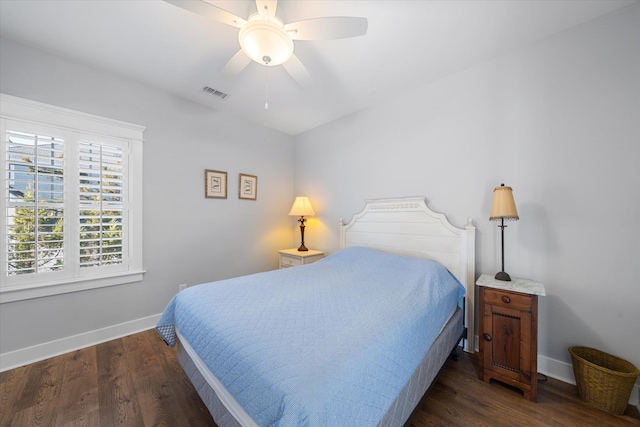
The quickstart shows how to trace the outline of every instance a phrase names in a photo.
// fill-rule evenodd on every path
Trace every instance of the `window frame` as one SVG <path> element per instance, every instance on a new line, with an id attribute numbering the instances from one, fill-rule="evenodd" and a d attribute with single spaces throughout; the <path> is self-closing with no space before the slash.
<path id="1" fill-rule="evenodd" d="M 0 304 L 9 302 L 136 282 L 141 281 L 145 272 L 143 267 L 142 200 L 142 165 L 143 135 L 145 127 L 12 96 L 0 93 L 0 132 L 2 136 L 0 155 L 2 166 L 0 181 L 3 202 L 0 214 L 0 242 L 7 242 L 6 215 L 6 140 L 7 124 L 21 122 L 28 128 L 36 129 L 43 128 L 55 129 L 65 134 L 65 163 L 70 162 L 65 167 L 65 266 L 69 266 L 73 271 L 67 268 L 65 274 L 43 273 L 36 282 L 27 279 L 33 275 L 15 276 L 7 277 L 7 248 L 5 243 L 0 245 Z M 122 268 L 98 268 L 96 272 L 78 272 L 79 264 L 74 253 L 66 252 L 70 242 L 74 240 L 74 231 L 78 227 L 69 227 L 70 223 L 78 218 L 78 213 L 68 209 L 67 200 L 74 195 L 69 193 L 68 185 L 76 187 L 77 155 L 70 154 L 78 149 L 76 142 L 89 137 L 101 141 L 118 141 L 128 148 L 128 180 L 125 184 L 125 191 L 128 196 L 127 228 L 126 235 L 128 255 L 124 260 L 127 265 Z"/>

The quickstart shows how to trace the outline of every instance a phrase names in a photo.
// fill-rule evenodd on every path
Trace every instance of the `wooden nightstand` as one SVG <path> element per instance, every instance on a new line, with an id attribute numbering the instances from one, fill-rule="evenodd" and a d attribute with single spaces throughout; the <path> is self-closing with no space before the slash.
<path id="1" fill-rule="evenodd" d="M 479 287 L 479 328 L 480 378 L 489 383 L 492 378 L 522 390 L 525 398 L 535 401 L 537 396 L 537 325 L 538 295 L 545 296 L 544 284 L 524 279 L 514 279 L 508 282 L 496 280 L 492 275 L 483 274 L 476 283 Z"/>
<path id="2" fill-rule="evenodd" d="M 300 251 L 296 249 L 286 249 L 279 251 L 279 267 L 280 269 L 312 263 L 324 257 L 324 252 L 316 250 Z"/>

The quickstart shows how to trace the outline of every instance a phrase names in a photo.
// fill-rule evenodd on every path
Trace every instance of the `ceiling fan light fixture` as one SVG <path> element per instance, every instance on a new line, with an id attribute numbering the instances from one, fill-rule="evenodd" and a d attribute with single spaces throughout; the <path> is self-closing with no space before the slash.
<path id="1" fill-rule="evenodd" d="M 254 0 L 256 13 L 244 19 L 215 5 L 209 0 L 164 0 L 178 7 L 219 22 L 239 29 L 238 38 L 241 49 L 236 52 L 223 68 L 221 74 L 226 77 L 238 74 L 253 61 L 265 66 L 283 65 L 286 72 L 303 88 L 309 87 L 311 83 L 311 76 L 303 63 L 294 53 L 294 40 L 334 40 L 362 36 L 367 33 L 368 23 L 367 18 L 343 16 L 316 17 L 285 23 L 277 16 L 278 0 Z"/>
<path id="2" fill-rule="evenodd" d="M 284 30 L 282 25 L 270 20 L 255 19 L 248 22 L 239 30 L 239 42 L 242 49 L 248 57 L 254 61 L 267 66 L 274 66 L 283 64 L 290 59 L 293 54 L 294 46 L 291 36 Z"/>

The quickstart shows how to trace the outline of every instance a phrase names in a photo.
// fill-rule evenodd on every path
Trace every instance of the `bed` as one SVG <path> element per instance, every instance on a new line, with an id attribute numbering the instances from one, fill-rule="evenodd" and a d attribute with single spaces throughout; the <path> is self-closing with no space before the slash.
<path id="1" fill-rule="evenodd" d="M 347 224 L 340 221 L 339 250 L 316 263 L 190 287 L 173 298 L 155 327 L 168 345 L 178 344 L 179 361 L 219 426 L 363 426 L 368 425 L 395 426 L 404 424 L 467 328 L 473 332 L 473 301 L 475 229 L 470 219 L 465 229 L 454 227 L 443 215 L 430 211 L 423 198 L 367 200 L 364 209 Z M 473 351 L 472 333 L 464 344 L 465 350 Z"/>

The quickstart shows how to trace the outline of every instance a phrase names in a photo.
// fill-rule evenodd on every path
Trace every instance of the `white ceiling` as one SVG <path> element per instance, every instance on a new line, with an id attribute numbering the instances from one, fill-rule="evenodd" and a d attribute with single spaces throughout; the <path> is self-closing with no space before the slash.
<path id="1" fill-rule="evenodd" d="M 280 0 L 277 14 L 285 23 L 320 16 L 359 16 L 368 18 L 368 33 L 364 36 L 350 39 L 323 41 L 295 41 L 295 52 L 313 76 L 313 86 L 304 89 L 297 85 L 281 66 L 266 68 L 253 62 L 237 76 L 222 78 L 219 72 L 239 48 L 236 28 L 212 21 L 160 0 L 29 0 L 0 0 L 0 35 L 161 89 L 183 98 L 246 118 L 251 121 L 294 135 L 349 114 L 416 87 L 625 7 L 640 0 L 506 0 L 428 1 L 370 0 L 340 1 Z M 209 1 L 214 4 L 244 18 L 256 11 L 252 0 Z M 203 93 L 202 86 L 208 86 L 231 95 L 224 100 Z M 268 79 L 269 110 L 265 111 L 265 84 Z"/>

